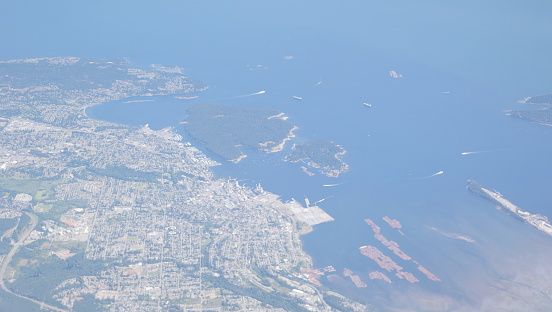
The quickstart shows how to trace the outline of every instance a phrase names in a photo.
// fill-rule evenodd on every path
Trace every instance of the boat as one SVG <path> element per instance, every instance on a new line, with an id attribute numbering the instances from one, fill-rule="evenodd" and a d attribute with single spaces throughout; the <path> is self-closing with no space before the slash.
<path id="1" fill-rule="evenodd" d="M 366 102 L 362 104 L 367 107 L 372 107 L 372 104 L 368 103 L 367 104 Z"/>
<path id="2" fill-rule="evenodd" d="M 302 97 L 294 96 L 292 97 L 297 100 L 302 100 Z"/>

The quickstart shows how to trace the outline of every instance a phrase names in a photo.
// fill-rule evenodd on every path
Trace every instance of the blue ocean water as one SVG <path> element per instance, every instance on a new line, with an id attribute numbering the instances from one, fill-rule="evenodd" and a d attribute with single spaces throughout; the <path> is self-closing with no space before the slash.
<path id="1" fill-rule="evenodd" d="M 0 14 L 3 29 L 15 29 L 4 34 L 1 59 L 67 55 L 95 58 L 129 56 L 132 65 L 145 66 L 150 63 L 177 64 L 190 76 L 205 81 L 210 88 L 191 101 L 159 96 L 155 102 L 103 104 L 88 111 L 92 117 L 133 125 L 149 124 L 154 128 L 173 126 L 182 132 L 179 122 L 185 119 L 185 106 L 205 101 L 248 107 L 270 107 L 286 113 L 290 122 L 300 127 L 293 142 L 318 139 L 335 141 L 349 152 L 342 158 L 351 169 L 337 179 L 306 175 L 294 164 L 282 162 L 285 153 L 266 154 L 245 151 L 250 156 L 238 164 L 226 163 L 214 170 L 220 176 L 234 176 L 246 184 L 261 183 L 264 188 L 287 199 L 308 197 L 312 202 L 325 198 L 320 204 L 336 221 L 316 226 L 313 232 L 303 237 L 304 247 L 318 267 L 333 265 L 340 275 L 344 267 L 355 271 L 369 286 L 360 290 L 344 279 L 324 280 L 326 284 L 384 308 L 416 306 L 422 298 L 430 298 L 433 293 L 451 298 L 459 305 L 478 305 L 494 294 L 490 285 L 501 279 L 511 280 L 520 275 L 538 276 L 524 267 L 538 267 L 552 255 L 551 239 L 495 210 L 493 205 L 469 193 L 465 188 L 467 178 L 498 190 L 514 203 L 531 212 L 552 216 L 552 199 L 548 191 L 552 183 L 550 128 L 505 116 L 503 111 L 525 106 L 516 102 L 527 96 L 551 92 L 552 64 L 549 60 L 551 19 L 547 18 L 552 10 L 550 1 L 532 1 L 521 3 L 514 1 L 464 1 L 460 3 L 388 1 L 318 1 L 314 2 L 216 1 L 170 1 L 154 4 L 127 1 L 78 4 L 62 0 L 57 3 L 10 3 Z M 375 220 L 387 238 L 397 241 L 402 250 L 438 276 L 443 282 L 428 281 L 410 264 L 393 258 L 423 282 L 413 285 L 394 277 L 392 285 L 369 279 L 367 273 L 379 269 L 373 261 L 359 254 L 358 247 L 369 244 L 385 250 L 373 237 L 365 218 Z M 384 215 L 402 221 L 404 237 L 383 222 Z M 473 243 L 444 236 L 432 228 L 473 238 Z M 266 94 L 236 98 L 231 97 L 254 93 L 266 89 Z M 403 74 L 403 78 L 390 78 L 390 69 Z M 370 109 L 362 105 L 363 101 L 373 105 Z M 482 152 L 467 155 L 461 152 Z M 343 183 L 334 187 L 322 186 Z"/>

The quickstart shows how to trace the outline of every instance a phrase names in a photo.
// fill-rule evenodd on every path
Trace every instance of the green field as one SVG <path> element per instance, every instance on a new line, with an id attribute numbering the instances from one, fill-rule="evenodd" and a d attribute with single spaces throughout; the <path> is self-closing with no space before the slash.
<path id="1" fill-rule="evenodd" d="M 88 204 L 86 200 L 82 199 L 75 200 L 59 201 L 52 202 L 51 208 L 46 211 L 38 214 L 43 219 L 47 219 L 59 221 L 61 216 L 65 213 L 74 208 L 87 208 Z"/>
<path id="2" fill-rule="evenodd" d="M 36 201 L 41 201 L 54 198 L 54 187 L 59 184 L 67 183 L 67 180 L 61 179 L 53 180 L 55 179 L 27 179 L 5 178 L 0 178 L 0 188 L 9 191 L 20 193 L 24 193 L 32 195 Z"/>

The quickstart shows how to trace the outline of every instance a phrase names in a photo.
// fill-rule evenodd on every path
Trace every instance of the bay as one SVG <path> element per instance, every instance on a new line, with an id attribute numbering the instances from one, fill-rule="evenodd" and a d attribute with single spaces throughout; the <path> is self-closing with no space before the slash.
<path id="1" fill-rule="evenodd" d="M 302 239 L 317 268 L 332 264 L 340 276 L 344 267 L 355 271 L 369 286 L 358 290 L 345 278 L 322 279 L 325 284 L 386 309 L 390 307 L 427 307 L 427 301 L 458 307 L 497 306 L 510 293 L 496 290 L 502 281 L 539 290 L 550 286 L 550 238 L 494 209 L 493 205 L 467 192 L 465 180 L 472 179 L 497 190 L 524 210 L 551 216 L 552 199 L 548 191 L 552 182 L 550 128 L 505 116 L 504 110 L 525 107 L 516 102 L 528 96 L 550 92 L 552 65 L 549 61 L 551 1 L 467 1 L 460 2 L 354 1 L 282 1 L 271 3 L 260 1 L 167 1 L 161 4 L 98 1 L 78 4 L 67 1 L 40 4 L 23 1 L 6 4 L 0 15 L 4 32 L 2 59 L 70 55 L 94 58 L 129 57 L 132 65 L 147 66 L 151 63 L 179 64 L 187 75 L 204 81 L 211 87 L 194 100 L 179 100 L 172 97 L 156 97 L 153 102 L 100 104 L 87 112 L 92 117 L 138 126 L 148 123 L 154 129 L 173 126 L 199 149 L 201 144 L 187 137 L 178 123 L 186 118 L 185 107 L 202 101 L 247 107 L 269 107 L 286 113 L 290 122 L 298 126 L 297 137 L 286 146 L 314 139 L 332 140 L 349 151 L 343 158 L 351 170 L 336 179 L 306 175 L 295 165 L 281 161 L 286 152 L 271 154 L 244 151 L 250 156 L 237 164 L 226 163 L 215 170 L 219 177 L 231 176 L 250 186 L 257 183 L 286 200 L 308 198 L 313 202 L 328 197 L 319 205 L 337 220 L 320 225 Z M 375 220 L 386 236 L 400 244 L 401 249 L 443 280 L 437 283 L 418 276 L 422 282 L 412 285 L 393 276 L 391 286 L 366 275 L 380 267 L 359 253 L 358 247 L 365 245 L 379 246 L 364 218 Z M 380 219 L 385 216 L 402 221 L 404 236 L 398 234 Z M 474 243 L 445 236 L 441 233 L 453 233 L 472 238 Z M 394 80 L 388 73 L 393 69 L 404 76 Z M 413 266 L 396 260 L 408 270 L 420 275 Z M 266 89 L 266 94 L 232 99 Z M 534 292 L 522 288 L 528 299 Z M 373 104 L 369 109 L 361 104 L 365 102 Z M 467 155 L 461 152 L 482 152 Z"/>
<path id="2" fill-rule="evenodd" d="M 184 137 L 223 165 L 214 169 L 218 177 L 236 177 L 244 184 L 253 186 L 259 183 L 267 190 L 280 195 L 286 200 L 308 198 L 311 203 L 324 199 L 319 205 L 337 220 L 317 226 L 313 232 L 303 237 L 304 248 L 313 258 L 315 267 L 334 266 L 339 274 L 345 268 L 351 269 L 369 284 L 366 289 L 358 289 L 342 278 L 324 281 L 328 285 L 383 308 L 412 306 L 430 298 L 435 301 L 458 306 L 481 303 L 494 295 L 489 286 L 498 281 L 496 276 L 525 274 L 532 275 L 517 267 L 523 263 L 540 264 L 551 255 L 550 240 L 533 228 L 495 210 L 493 205 L 466 191 L 466 180 L 473 179 L 499 190 L 515 203 L 534 213 L 549 213 L 545 189 L 550 183 L 550 169 L 546 164 L 552 149 L 544 144 L 551 134 L 549 128 L 506 117 L 497 107 L 516 104 L 516 94 L 505 94 L 414 63 L 384 63 L 367 61 L 364 53 L 350 53 L 346 48 L 332 50 L 337 56 L 346 54 L 350 62 L 364 65 L 353 68 L 306 56 L 289 59 L 276 59 L 253 71 L 250 65 L 232 73 L 233 79 L 252 82 L 246 86 L 231 88 L 214 86 L 205 92 L 197 93 L 198 99 L 180 100 L 170 97 L 157 98 L 154 102 L 132 103 L 110 103 L 90 109 L 91 117 L 137 125 L 149 124 L 155 128 L 174 126 Z M 185 107 L 199 102 L 211 102 L 244 107 L 270 107 L 285 112 L 290 122 L 299 127 L 297 135 L 281 153 L 267 154 L 252 150 L 243 150 L 249 156 L 237 164 L 228 163 L 214 155 L 188 136 L 177 123 L 186 119 Z M 411 262 L 394 259 L 422 281 L 413 285 L 390 274 L 392 286 L 378 280 L 370 281 L 368 273 L 380 269 L 373 261 L 361 255 L 358 248 L 365 245 L 373 245 L 385 250 L 372 236 L 370 227 L 364 222 L 365 217 L 374 220 L 383 230 L 384 235 L 400 244 L 402 250 L 440 278 L 442 282 L 428 281 Z M 336 179 L 317 175 L 312 177 L 303 173 L 297 164 L 282 162 L 292 144 L 316 139 L 331 140 L 348 150 L 342 159 L 350 165 L 350 171 Z M 404 237 L 388 227 L 382 219 L 385 215 L 397 219 L 403 224 Z M 388 69 L 395 69 L 405 76 L 397 79 L 391 78 Z M 468 237 L 472 242 L 448 237 L 442 233 Z M 531 260 L 518 256 L 530 252 Z M 371 108 L 364 107 L 363 102 L 373 103 Z M 508 259 L 509 265 L 502 265 L 502 259 Z M 247 96 L 263 90 L 267 93 Z M 481 152 L 467 155 L 461 152 Z M 331 188 L 322 185 L 339 184 Z M 301 102 L 292 98 L 302 96 Z"/>

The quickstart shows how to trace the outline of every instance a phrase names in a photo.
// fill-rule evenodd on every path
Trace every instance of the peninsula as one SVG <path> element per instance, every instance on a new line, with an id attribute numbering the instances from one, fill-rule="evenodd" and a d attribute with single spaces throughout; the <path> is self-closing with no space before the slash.
<path id="1" fill-rule="evenodd" d="M 552 110 L 549 108 L 543 108 L 545 109 L 533 110 L 522 110 L 508 111 L 506 114 L 514 117 L 528 120 L 537 123 L 544 125 L 552 126 Z"/>
<path id="2" fill-rule="evenodd" d="M 519 102 L 521 103 L 528 104 L 547 105 L 552 105 L 552 94 L 544 94 L 546 95 L 541 95 L 528 97 L 521 101 Z"/>
<path id="3" fill-rule="evenodd" d="M 472 180 L 468 180 L 468 189 L 475 194 L 480 196 L 498 205 L 500 210 L 518 219 L 531 225 L 541 231 L 552 236 L 552 226 L 549 222 L 547 217 L 539 214 L 532 214 L 526 211 L 524 211 L 503 197 L 499 192 L 490 190 L 483 187 L 483 186 Z"/>
<path id="4" fill-rule="evenodd" d="M 518 102 L 525 104 L 544 105 L 546 108 L 535 110 L 510 110 L 506 112 L 506 115 L 509 115 L 513 117 L 524 119 L 543 125 L 552 126 L 552 112 L 551 108 L 552 104 L 552 93 L 543 95 L 528 97 L 523 100 Z"/>

